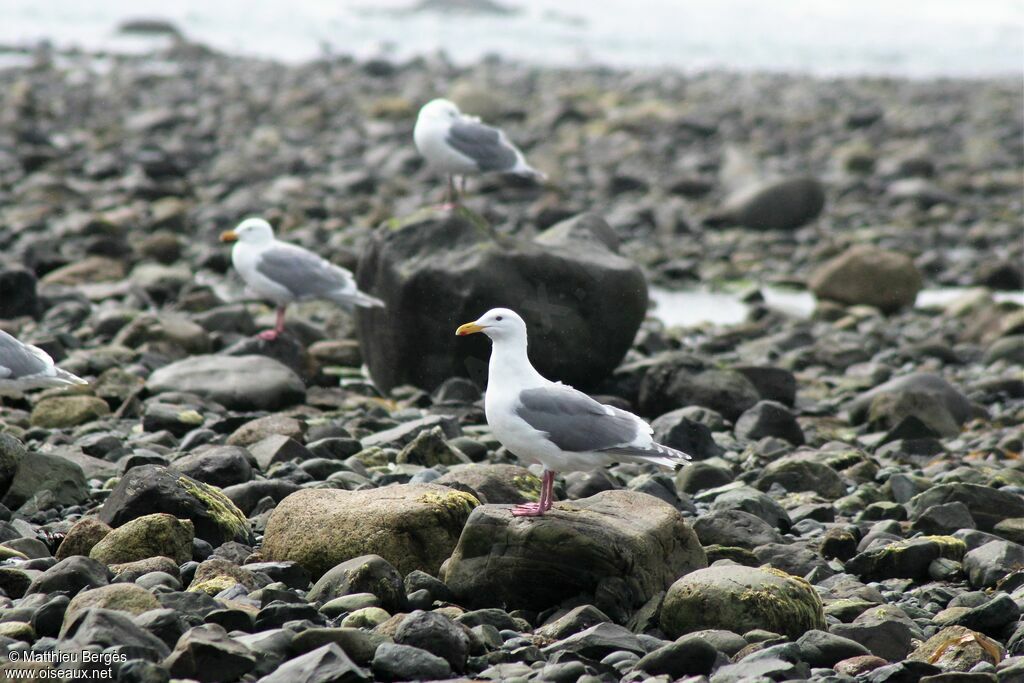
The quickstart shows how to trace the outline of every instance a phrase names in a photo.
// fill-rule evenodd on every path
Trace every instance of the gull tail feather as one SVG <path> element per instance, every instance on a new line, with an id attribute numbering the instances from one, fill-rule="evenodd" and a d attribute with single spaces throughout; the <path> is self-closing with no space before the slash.
<path id="1" fill-rule="evenodd" d="M 75 385 L 89 385 L 88 381 L 58 367 L 54 367 L 55 373 L 54 378 L 63 383 Z"/>
<path id="2" fill-rule="evenodd" d="M 385 303 L 381 299 L 365 293 L 359 290 L 346 292 L 338 298 L 338 303 L 349 306 L 357 306 L 365 308 L 378 307 L 384 307 Z"/>
<path id="3" fill-rule="evenodd" d="M 666 467 L 675 469 L 692 460 L 692 456 L 681 451 L 656 443 L 652 443 L 646 447 L 630 446 L 621 446 L 605 449 L 599 452 L 615 455 L 653 463 Z"/>
<path id="4" fill-rule="evenodd" d="M 547 174 L 530 166 L 524 162 L 523 162 L 513 170 L 513 173 L 520 176 L 534 179 L 538 182 L 544 183 L 548 180 Z"/>

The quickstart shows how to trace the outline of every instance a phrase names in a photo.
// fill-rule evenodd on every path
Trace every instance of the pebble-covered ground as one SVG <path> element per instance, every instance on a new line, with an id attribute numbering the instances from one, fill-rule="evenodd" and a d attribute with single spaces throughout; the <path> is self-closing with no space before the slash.
<path id="1" fill-rule="evenodd" d="M 1023 288 L 1024 133 L 1021 81 L 814 80 L 792 76 L 552 70 L 493 61 L 459 69 L 434 58 L 402 64 L 332 60 L 297 67 L 233 58 L 185 44 L 154 58 L 37 54 L 33 66 L 0 69 L 0 325 L 92 382 L 86 390 L 48 390 L 0 400 L 0 670 L 107 676 L 115 681 L 386 681 L 459 679 L 515 681 L 1024 681 L 1024 308 L 994 295 Z M 517 309 L 540 331 L 530 348 L 535 363 L 653 421 L 658 440 L 693 453 L 696 462 L 674 474 L 633 465 L 559 476 L 556 509 L 543 519 L 511 518 L 508 504 L 536 500 L 540 480 L 492 439 L 479 400 L 484 370 L 453 337 L 454 325 L 482 314 L 489 297 Z M 267 305 L 246 299 L 217 234 L 253 213 L 267 217 L 285 237 L 359 272 L 360 283 L 390 305 L 357 321 L 327 303 L 291 307 L 288 335 L 273 343 L 252 339 L 274 319 Z M 470 179 L 466 213 L 416 212 L 439 199 L 443 184 L 423 167 L 410 139 L 418 106 L 441 93 L 503 128 L 551 178 L 543 187 L 498 178 Z M 648 315 L 643 277 L 664 287 L 745 282 L 751 317 L 739 326 L 669 329 Z M 809 320 L 759 306 L 757 282 L 810 287 L 822 300 Z M 921 287 L 969 287 L 941 308 L 908 308 Z"/>

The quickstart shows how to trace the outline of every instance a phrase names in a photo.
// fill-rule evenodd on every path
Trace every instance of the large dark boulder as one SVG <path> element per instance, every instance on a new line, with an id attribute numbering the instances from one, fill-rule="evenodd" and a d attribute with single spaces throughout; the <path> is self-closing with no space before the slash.
<path id="1" fill-rule="evenodd" d="M 379 228 L 363 252 L 356 275 L 360 288 L 385 300 L 386 308 L 361 309 L 357 312 L 358 334 L 365 360 L 375 383 L 383 390 L 409 383 L 432 391 L 451 376 L 464 376 L 484 385 L 490 344 L 482 335 L 461 340 L 454 335 L 455 328 L 495 307 L 510 307 L 524 317 L 530 331 L 530 358 L 542 375 L 583 388 L 593 388 L 614 370 L 630 346 L 644 316 L 647 303 L 647 284 L 639 267 L 607 246 L 604 222 L 593 218 L 571 229 L 552 228 L 535 241 L 496 235 L 479 217 L 463 209 L 449 213 L 427 210 Z"/>
<path id="2" fill-rule="evenodd" d="M 117 527 L 139 517 L 160 512 L 171 514 L 180 519 L 190 519 L 193 523 L 196 536 L 217 546 L 232 540 L 250 544 L 253 539 L 246 517 L 221 490 L 172 469 L 157 465 L 145 465 L 133 468 L 125 474 L 100 509 L 98 517 L 105 523 Z"/>
<path id="3" fill-rule="evenodd" d="M 11 318 L 22 316 L 37 316 L 40 312 L 40 304 L 36 290 L 37 284 L 37 279 L 31 271 L 21 268 L 6 268 L 0 265 L 0 319 Z"/>

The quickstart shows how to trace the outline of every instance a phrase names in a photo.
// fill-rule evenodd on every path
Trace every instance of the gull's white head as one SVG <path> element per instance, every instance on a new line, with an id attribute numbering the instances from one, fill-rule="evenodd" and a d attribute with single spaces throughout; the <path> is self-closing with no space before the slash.
<path id="1" fill-rule="evenodd" d="M 527 333 L 526 324 L 518 314 L 508 308 L 495 308 L 486 313 L 476 321 L 462 325 L 456 331 L 457 336 L 465 336 L 479 332 L 483 333 L 495 342 L 511 339 L 521 338 L 525 341 Z"/>
<path id="2" fill-rule="evenodd" d="M 235 228 L 221 234 L 220 239 L 223 242 L 240 242 L 250 244 L 265 244 L 271 242 L 274 238 L 274 233 L 272 228 L 268 222 L 261 218 L 248 218 L 243 221 Z"/>
<path id="3" fill-rule="evenodd" d="M 460 112 L 457 106 L 449 100 L 440 98 L 430 101 L 421 108 L 418 117 L 421 119 L 447 121 L 454 121 L 460 116 Z"/>

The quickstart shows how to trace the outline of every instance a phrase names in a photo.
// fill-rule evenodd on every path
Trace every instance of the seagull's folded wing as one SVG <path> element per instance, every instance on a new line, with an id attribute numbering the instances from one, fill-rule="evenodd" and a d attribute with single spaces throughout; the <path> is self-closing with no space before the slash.
<path id="1" fill-rule="evenodd" d="M 53 367 L 53 360 L 46 352 L 39 348 L 22 342 L 0 330 L 0 377 L 15 379 L 43 374 Z"/>
<path id="2" fill-rule="evenodd" d="M 515 167 L 520 157 L 515 147 L 505 139 L 500 130 L 466 118 L 452 124 L 446 137 L 446 142 L 453 148 L 476 163 L 480 171 L 509 171 Z"/>
<path id="3" fill-rule="evenodd" d="M 329 298 L 340 290 L 353 289 L 353 279 L 350 272 L 329 262 L 317 255 L 300 247 L 286 244 L 276 244 L 261 253 L 256 265 L 257 272 L 272 281 L 288 290 L 296 299 L 319 298 Z"/>
<path id="4" fill-rule="evenodd" d="M 528 389 L 521 392 L 515 410 L 516 414 L 534 429 L 545 434 L 554 445 L 567 452 L 591 452 L 632 445 L 640 437 L 649 433 L 649 427 L 639 418 L 631 414 L 600 403 L 581 392 L 566 386 L 552 385 L 547 387 Z"/>

